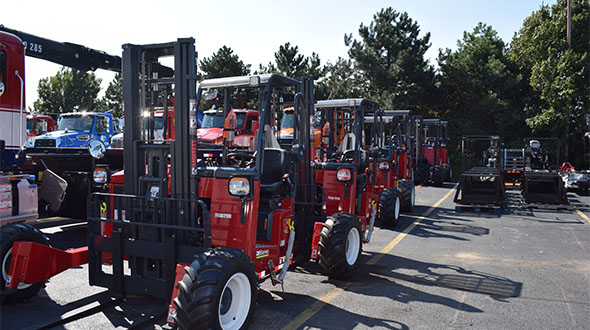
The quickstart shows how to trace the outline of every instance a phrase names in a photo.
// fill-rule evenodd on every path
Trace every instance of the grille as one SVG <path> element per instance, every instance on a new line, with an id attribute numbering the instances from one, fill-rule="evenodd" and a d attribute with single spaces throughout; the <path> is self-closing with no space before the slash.
<path id="1" fill-rule="evenodd" d="M 35 142 L 35 147 L 56 147 L 56 141 L 53 139 L 36 139 Z"/>

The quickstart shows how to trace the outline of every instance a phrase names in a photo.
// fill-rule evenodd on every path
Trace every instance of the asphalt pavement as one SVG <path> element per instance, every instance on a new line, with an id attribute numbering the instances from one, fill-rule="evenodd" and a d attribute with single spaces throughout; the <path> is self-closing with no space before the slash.
<path id="1" fill-rule="evenodd" d="M 442 188 L 422 187 L 417 189 L 417 205 L 411 214 L 402 214 L 399 225 L 394 228 L 376 228 L 372 241 L 364 246 L 360 266 L 353 276 L 345 281 L 334 281 L 321 274 L 319 266 L 313 262 L 293 269 L 287 275 L 284 289 L 265 281 L 260 287 L 252 329 L 590 329 L 590 197 L 568 193 L 575 210 L 553 210 L 521 209 L 516 192 L 509 192 L 511 204 L 500 216 L 489 214 L 456 213 L 453 201 L 453 183 Z M 87 310 L 89 315 L 56 328 L 67 329 L 91 329 L 130 328 L 159 329 L 164 323 L 160 316 L 168 303 L 144 297 L 129 297 L 124 301 L 113 301 L 104 289 L 89 287 L 87 267 L 80 266 L 53 277 L 38 296 L 18 304 L 0 305 L 0 326 L 1 330 L 36 328 Z M 79 225 L 66 224 L 61 226 L 46 228 L 53 242 L 59 238 L 60 247 L 77 247 L 84 241 L 85 229 Z"/>

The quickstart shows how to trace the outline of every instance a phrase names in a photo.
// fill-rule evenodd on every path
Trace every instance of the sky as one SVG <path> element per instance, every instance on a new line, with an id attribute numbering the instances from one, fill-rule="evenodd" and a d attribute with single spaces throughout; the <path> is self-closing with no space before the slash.
<path id="1" fill-rule="evenodd" d="M 199 58 L 208 57 L 225 45 L 231 47 L 241 60 L 256 69 L 260 63 L 265 64 L 271 61 L 279 46 L 287 42 L 298 46 L 301 53 L 308 56 L 313 52 L 318 54 L 323 63 L 327 61 L 335 62 L 340 57 L 347 57 L 347 48 L 344 44 L 344 34 L 352 33 L 358 39 L 358 29 L 361 23 L 370 24 L 374 15 L 383 8 L 391 7 L 400 12 L 406 12 L 420 27 L 422 37 L 427 31 L 431 33 L 431 46 L 426 56 L 434 65 L 440 49 L 449 48 L 455 50 L 465 31 L 472 31 L 479 21 L 491 25 L 505 42 L 509 43 L 515 33 L 520 29 L 525 18 L 545 4 L 553 5 L 557 0 L 417 0 L 413 1 L 391 0 L 339 0 L 301 0 L 293 3 L 277 0 L 158 1 L 152 0 L 136 1 L 110 0 L 96 1 L 24 0 L 3 2 L 0 23 L 7 27 L 56 41 L 76 43 L 115 55 L 121 55 L 121 45 L 126 43 L 147 44 L 173 41 L 178 38 L 193 37 Z M 26 96 L 26 105 L 31 107 L 36 99 L 39 79 L 57 74 L 60 66 L 46 61 L 27 57 L 25 62 Z M 102 94 L 114 76 L 113 72 L 99 70 L 95 72 L 102 81 Z"/>

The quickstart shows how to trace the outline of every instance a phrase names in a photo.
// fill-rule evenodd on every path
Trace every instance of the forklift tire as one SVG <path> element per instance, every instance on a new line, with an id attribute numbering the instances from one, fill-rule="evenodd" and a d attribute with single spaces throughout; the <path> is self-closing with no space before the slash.
<path id="1" fill-rule="evenodd" d="M 403 180 L 399 182 L 398 188 L 400 193 L 401 207 L 401 211 L 411 213 L 415 204 L 415 187 L 413 182 L 408 180 Z"/>
<path id="2" fill-rule="evenodd" d="M 257 282 L 253 263 L 243 251 L 227 247 L 210 248 L 203 253 L 196 255 L 194 260 L 190 266 L 185 267 L 185 275 L 177 284 L 179 288 L 178 295 L 174 300 L 177 310 L 175 318 L 180 329 L 247 329 L 252 321 L 255 308 L 257 289 Z"/>
<path id="3" fill-rule="evenodd" d="M 378 219 L 381 225 L 387 227 L 392 227 L 398 225 L 399 216 L 401 209 L 401 203 L 400 192 L 396 189 L 388 188 L 383 190 L 381 194 L 379 199 L 378 212 Z"/>
<path id="4" fill-rule="evenodd" d="M 445 172 L 443 168 L 441 167 L 435 167 L 433 170 L 432 180 L 433 182 L 433 186 L 438 187 L 442 187 L 444 184 L 444 180 Z"/>
<path id="5" fill-rule="evenodd" d="M 49 246 L 49 238 L 38 229 L 29 225 L 22 223 L 11 223 L 0 227 L 0 238 L 1 252 L 0 257 L 2 261 L 2 276 L 0 280 L 0 295 L 2 301 L 18 301 L 27 299 L 36 295 L 40 289 L 45 286 L 45 282 L 30 284 L 20 283 L 16 289 L 11 290 L 5 289 L 5 285 L 8 275 L 12 254 L 13 243 L 17 241 L 29 241 Z"/>
<path id="6" fill-rule="evenodd" d="M 452 168 L 448 164 L 444 164 L 446 165 L 443 165 L 444 173 L 444 182 L 451 182 L 452 180 Z"/>
<path id="7" fill-rule="evenodd" d="M 345 278 L 351 275 L 359 262 L 360 256 L 362 249 L 361 223 L 356 216 L 346 213 L 337 213 L 327 218 L 320 233 L 319 250 L 318 254 L 319 260 L 319 264 L 330 278 Z"/>

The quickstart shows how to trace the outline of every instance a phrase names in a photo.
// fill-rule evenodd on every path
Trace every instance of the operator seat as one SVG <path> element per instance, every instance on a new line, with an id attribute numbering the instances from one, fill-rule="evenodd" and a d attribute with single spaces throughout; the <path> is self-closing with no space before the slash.
<path id="1" fill-rule="evenodd" d="M 347 156 L 354 157 L 354 154 L 356 146 L 356 137 L 354 133 L 347 133 L 344 137 L 342 142 L 337 151 L 340 152 L 346 157 Z M 358 171 L 360 173 L 364 173 L 365 169 L 369 166 L 369 153 L 365 150 L 361 149 L 359 152 L 360 158 L 358 162 L 359 166 Z"/>
<path id="2" fill-rule="evenodd" d="M 287 151 L 281 148 L 269 125 L 265 125 L 264 131 L 265 137 L 265 144 L 263 164 L 263 169 L 261 175 L 261 182 L 260 187 L 261 197 L 272 197 L 284 193 L 285 187 L 283 180 L 284 175 L 289 172 L 289 160 Z"/>

